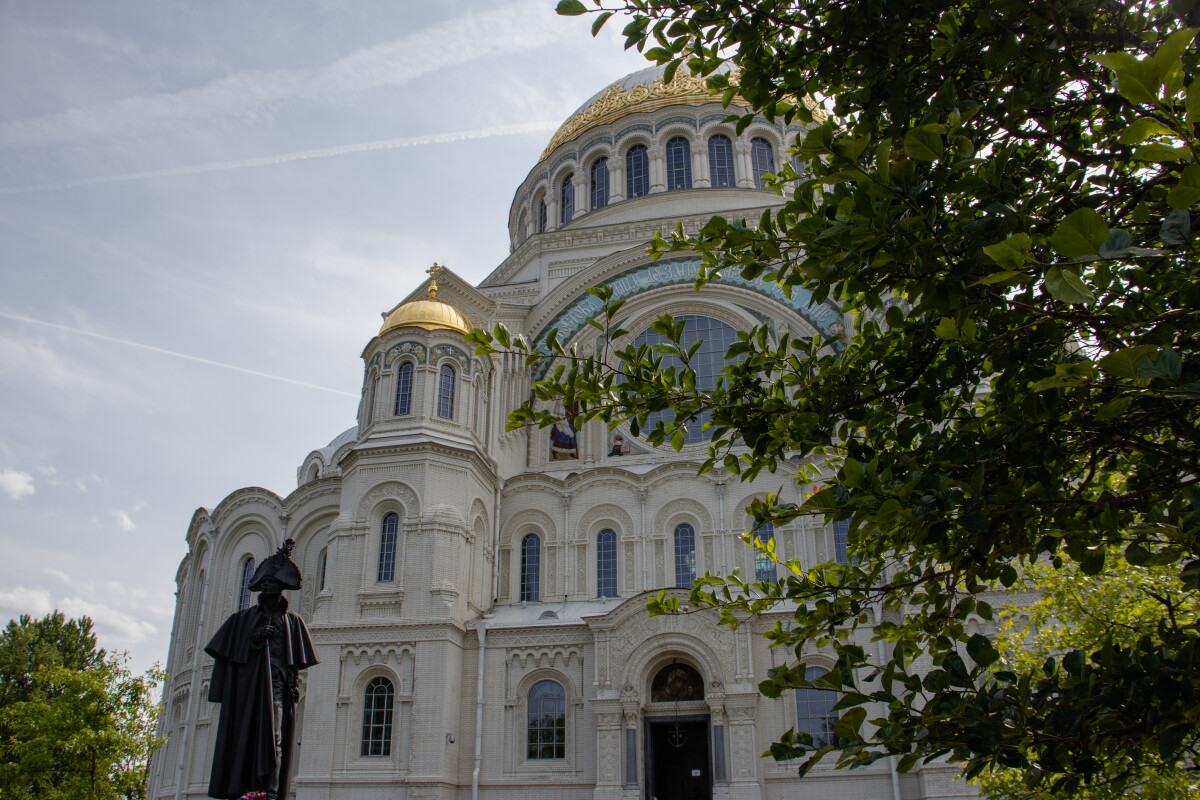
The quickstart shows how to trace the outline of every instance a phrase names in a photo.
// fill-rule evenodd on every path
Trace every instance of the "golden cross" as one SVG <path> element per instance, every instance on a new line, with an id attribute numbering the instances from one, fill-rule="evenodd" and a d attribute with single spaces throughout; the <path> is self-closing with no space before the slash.
<path id="1" fill-rule="evenodd" d="M 435 261 L 431 268 L 425 271 L 431 278 L 431 282 L 429 290 L 429 296 L 431 300 L 436 300 L 438 290 L 436 281 L 438 276 L 445 270 L 445 267 L 440 265 Z"/>

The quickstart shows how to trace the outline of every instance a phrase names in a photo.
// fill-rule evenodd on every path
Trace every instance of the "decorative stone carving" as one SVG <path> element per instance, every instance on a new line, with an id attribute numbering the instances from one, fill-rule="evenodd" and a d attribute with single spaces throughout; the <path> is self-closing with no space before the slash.
<path id="1" fill-rule="evenodd" d="M 420 515 L 420 505 L 417 493 L 407 485 L 393 480 L 379 485 L 370 490 L 359 504 L 358 521 L 364 521 L 372 508 L 386 499 L 392 499 L 404 506 L 406 517 L 415 518 Z"/>

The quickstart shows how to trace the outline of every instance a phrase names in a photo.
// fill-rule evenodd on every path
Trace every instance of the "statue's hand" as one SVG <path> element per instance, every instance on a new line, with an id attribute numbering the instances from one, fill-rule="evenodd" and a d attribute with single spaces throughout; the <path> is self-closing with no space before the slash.
<path id="1" fill-rule="evenodd" d="M 260 649 L 267 643 L 267 637 L 265 633 L 261 631 L 253 633 L 250 640 L 251 646 L 255 649 Z"/>
<path id="2" fill-rule="evenodd" d="M 291 689 L 292 699 L 293 703 L 298 703 L 300 699 L 300 692 L 297 686 L 292 686 Z"/>

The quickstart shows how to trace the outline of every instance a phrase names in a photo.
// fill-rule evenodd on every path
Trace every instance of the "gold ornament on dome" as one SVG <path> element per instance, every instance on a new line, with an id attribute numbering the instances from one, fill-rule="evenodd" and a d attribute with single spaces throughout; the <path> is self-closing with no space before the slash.
<path id="1" fill-rule="evenodd" d="M 436 263 L 425 272 L 431 276 L 429 291 L 429 299 L 413 301 L 399 306 L 389 314 L 380 330 L 380 335 L 397 328 L 406 327 L 417 327 L 429 330 L 451 330 L 464 334 L 469 333 L 472 326 L 465 316 L 457 309 L 445 302 L 437 299 L 438 290 L 437 279 L 446 268 Z"/>
<path id="2" fill-rule="evenodd" d="M 544 160 L 558 146 L 574 138 L 587 129 L 610 122 L 636 106 L 642 111 L 648 111 L 671 105 L 691 103 L 721 102 L 721 95 L 712 93 L 705 78 L 688 74 L 684 75 L 676 74 L 668 85 L 660 77 L 650 84 L 641 84 L 627 90 L 621 88 L 619 83 L 611 85 L 591 104 L 568 119 L 554 135 L 538 160 Z M 818 122 L 822 122 L 829 116 L 809 97 L 804 97 L 805 106 L 811 110 Z M 730 79 L 736 79 L 736 73 L 731 73 Z"/>

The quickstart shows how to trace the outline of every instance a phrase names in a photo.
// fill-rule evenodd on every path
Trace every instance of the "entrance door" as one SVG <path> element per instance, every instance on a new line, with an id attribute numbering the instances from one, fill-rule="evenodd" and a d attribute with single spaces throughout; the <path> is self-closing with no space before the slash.
<path id="1" fill-rule="evenodd" d="M 712 800 L 712 779 L 709 754 L 709 717 L 705 715 L 663 720 L 647 720 L 647 757 L 646 761 L 647 799 L 668 800 Z"/>

